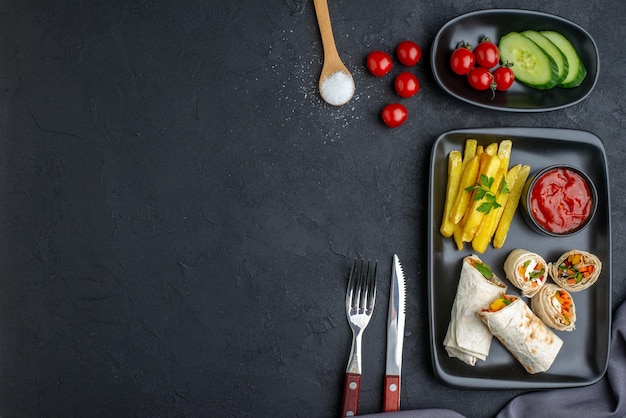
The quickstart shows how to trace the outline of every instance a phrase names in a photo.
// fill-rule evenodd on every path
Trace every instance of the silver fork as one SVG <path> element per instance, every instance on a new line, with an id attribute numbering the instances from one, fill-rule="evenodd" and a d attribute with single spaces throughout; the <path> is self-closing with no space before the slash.
<path id="1" fill-rule="evenodd" d="M 346 315 L 353 334 L 352 344 L 348 363 L 346 371 L 342 407 L 342 417 L 357 415 L 360 390 L 361 366 L 361 351 L 362 335 L 370 320 L 374 309 L 376 294 L 376 276 L 377 264 L 376 260 L 371 268 L 369 259 L 366 264 L 362 258 L 359 263 L 355 258 L 352 267 L 346 293 Z"/>

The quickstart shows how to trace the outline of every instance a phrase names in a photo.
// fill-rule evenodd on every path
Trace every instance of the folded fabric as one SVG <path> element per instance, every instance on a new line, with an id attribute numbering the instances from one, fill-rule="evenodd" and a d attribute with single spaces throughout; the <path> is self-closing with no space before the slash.
<path id="1" fill-rule="evenodd" d="M 607 372 L 601 380 L 592 385 L 577 388 L 559 389 L 522 394 L 510 401 L 498 414 L 495 418 L 519 418 L 549 416 L 553 418 L 567 418 L 577 416 L 600 418 L 609 418 L 626 417 L 626 301 L 618 307 L 613 317 L 611 348 Z M 364 415 L 365 417 L 388 418 L 457 418 L 464 416 L 455 411 L 443 409 L 422 409 L 376 414 Z"/>

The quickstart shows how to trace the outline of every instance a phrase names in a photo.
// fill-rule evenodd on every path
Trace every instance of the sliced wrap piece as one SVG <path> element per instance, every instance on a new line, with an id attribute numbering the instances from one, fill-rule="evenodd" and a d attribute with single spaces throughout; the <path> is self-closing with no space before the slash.
<path id="1" fill-rule="evenodd" d="M 504 270 L 507 278 L 514 286 L 522 291 L 522 295 L 529 298 L 533 297 L 546 282 L 548 275 L 548 266 L 545 260 L 537 254 L 523 249 L 515 249 L 509 254 L 504 263 Z"/>
<path id="2" fill-rule="evenodd" d="M 554 284 L 549 283 L 542 287 L 531 301 L 531 310 L 547 325 L 552 328 L 562 331 L 572 331 L 575 327 L 576 315 L 574 302 L 570 294 L 565 290 Z"/>
<path id="3" fill-rule="evenodd" d="M 451 318 L 444 341 L 445 348 L 449 356 L 457 358 L 473 367 L 478 359 L 485 360 L 489 352 L 492 339 L 491 334 L 475 313 L 507 289 L 506 285 L 496 276 L 492 272 L 490 268 L 475 255 L 464 257 L 455 299 L 452 307 Z"/>
<path id="4" fill-rule="evenodd" d="M 502 295 L 508 299 L 508 304 L 500 304 L 497 311 L 490 311 L 488 307 L 477 314 L 487 326 L 492 334 L 504 345 L 529 373 L 534 374 L 546 371 L 550 368 L 563 344 L 562 340 L 536 316 L 523 300 L 514 296 Z"/>
<path id="5" fill-rule="evenodd" d="M 598 257 L 588 252 L 579 250 L 572 250 L 565 253 L 554 263 L 549 266 L 550 275 L 556 284 L 571 292 L 577 292 L 588 288 L 594 284 L 600 276 L 602 264 Z"/>

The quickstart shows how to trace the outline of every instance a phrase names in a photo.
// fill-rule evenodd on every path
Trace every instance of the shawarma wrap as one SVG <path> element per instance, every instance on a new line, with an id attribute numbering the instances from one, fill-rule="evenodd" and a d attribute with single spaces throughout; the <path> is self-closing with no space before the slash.
<path id="1" fill-rule="evenodd" d="M 536 316 L 524 301 L 517 297 L 503 294 L 491 303 L 489 307 L 478 312 L 478 316 L 487 326 L 490 331 L 511 353 L 529 373 L 534 374 L 548 370 L 553 363 L 563 344 L 562 340 Z"/>
<path id="2" fill-rule="evenodd" d="M 570 294 L 565 290 L 554 284 L 545 284 L 531 300 L 531 310 L 547 325 L 552 328 L 562 331 L 572 331 L 575 327 L 576 315 L 574 302 Z"/>
<path id="3" fill-rule="evenodd" d="M 602 264 L 598 257 L 588 252 L 579 250 L 572 250 L 565 253 L 554 263 L 549 266 L 550 275 L 555 282 L 563 288 L 571 292 L 577 292 L 586 289 L 594 284 L 600 276 Z"/>
<path id="4" fill-rule="evenodd" d="M 504 263 L 504 269 L 507 279 L 517 288 L 521 290 L 523 296 L 531 298 L 538 292 L 545 283 L 548 277 L 547 264 L 545 260 L 537 254 L 523 249 L 515 249 L 509 254 Z"/>
<path id="5" fill-rule="evenodd" d="M 501 293 L 506 291 L 506 285 L 492 272 L 490 268 L 475 255 L 464 257 L 456 294 L 451 313 L 451 318 L 444 341 L 445 348 L 449 356 L 457 358 L 473 367 L 478 359 L 485 360 L 489 352 L 492 339 L 492 335 L 475 313 L 488 304 Z"/>

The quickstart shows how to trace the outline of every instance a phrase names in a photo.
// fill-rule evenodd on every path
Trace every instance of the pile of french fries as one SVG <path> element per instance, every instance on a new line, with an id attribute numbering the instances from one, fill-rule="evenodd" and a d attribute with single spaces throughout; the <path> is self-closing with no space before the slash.
<path id="1" fill-rule="evenodd" d="M 474 139 L 467 139 L 462 156 L 460 151 L 454 150 L 448 154 L 448 175 L 443 217 L 440 232 L 445 237 L 452 237 L 458 249 L 463 250 L 464 242 L 470 242 L 474 251 L 484 253 L 491 241 L 495 249 L 503 247 L 520 199 L 521 193 L 530 171 L 530 166 L 519 164 L 509 168 L 512 145 L 512 141 L 504 139 L 497 143 L 492 143 L 484 147 Z M 494 178 L 489 191 L 497 204 L 487 212 L 483 210 L 478 210 L 479 206 L 484 203 L 484 198 L 476 199 L 475 190 L 469 192 L 467 189 L 479 184 L 480 178 Z M 504 180 L 506 184 L 502 188 Z"/>

